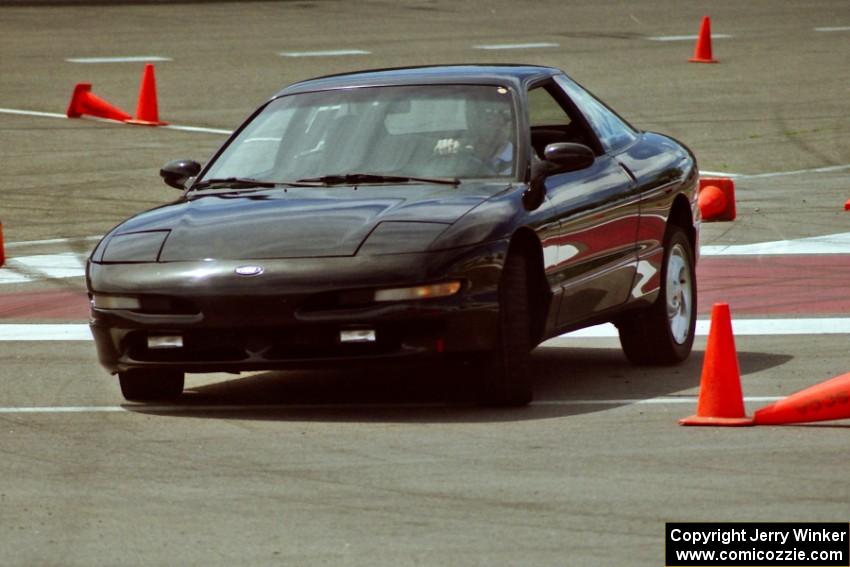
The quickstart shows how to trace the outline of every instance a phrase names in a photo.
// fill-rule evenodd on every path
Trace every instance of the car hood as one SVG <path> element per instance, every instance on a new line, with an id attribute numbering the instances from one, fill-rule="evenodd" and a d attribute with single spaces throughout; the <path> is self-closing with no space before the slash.
<path id="1" fill-rule="evenodd" d="M 214 191 L 191 193 L 189 198 L 135 216 L 114 229 L 110 236 L 167 231 L 168 235 L 158 255 L 160 262 L 199 260 L 209 258 L 247 259 L 352 256 L 375 228 L 381 223 L 417 222 L 448 226 L 486 200 L 510 187 L 509 183 L 502 181 L 496 183 L 464 183 L 460 186 L 403 184 L 399 185 L 339 186 L 324 188 L 281 188 L 230 192 Z M 424 231 L 427 241 L 416 244 L 417 250 L 424 250 L 441 230 Z M 400 251 L 412 251 L 407 243 Z"/>

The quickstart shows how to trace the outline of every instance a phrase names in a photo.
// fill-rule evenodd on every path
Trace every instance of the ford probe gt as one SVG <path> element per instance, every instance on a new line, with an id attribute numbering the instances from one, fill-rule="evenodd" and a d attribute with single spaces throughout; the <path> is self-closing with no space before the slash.
<path id="1" fill-rule="evenodd" d="M 531 349 L 549 337 L 603 322 L 615 323 L 626 358 L 641 364 L 669 364 L 681 361 L 691 353 L 696 317 L 695 268 L 699 221 L 696 199 L 698 172 L 692 152 L 668 136 L 636 129 L 557 68 L 513 65 L 458 65 L 364 71 L 305 80 L 284 88 L 250 116 L 204 167 L 192 160 L 169 161 L 160 172 L 166 183 L 183 191 L 175 201 L 131 217 L 111 230 L 94 249 L 86 266 L 92 329 L 101 365 L 118 376 L 124 397 L 139 401 L 174 398 L 183 393 L 185 372 L 230 372 L 459 356 L 476 363 L 471 374 L 483 404 L 522 405 L 532 400 L 533 382 L 528 369 Z"/>

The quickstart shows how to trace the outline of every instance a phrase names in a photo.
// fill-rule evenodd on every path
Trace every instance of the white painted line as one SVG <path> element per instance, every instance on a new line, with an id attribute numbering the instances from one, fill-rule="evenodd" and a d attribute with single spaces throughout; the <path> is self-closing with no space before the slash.
<path id="1" fill-rule="evenodd" d="M 733 333 L 738 336 L 814 335 L 833 334 L 850 334 L 850 318 L 812 318 L 776 319 L 738 319 L 732 321 Z M 559 336 L 555 339 L 590 338 L 617 338 L 618 334 L 616 327 L 612 324 L 602 324 Z M 710 320 L 698 320 L 695 335 L 700 336 L 707 336 L 710 326 Z M 560 346 L 553 343 L 553 347 Z"/>
<path id="2" fill-rule="evenodd" d="M 0 414 L 75 413 L 130 413 L 134 411 L 156 413 L 218 412 L 301 410 L 349 409 L 386 409 L 439 408 L 450 407 L 445 403 L 414 403 L 348 404 L 294 404 L 290 405 L 282 404 L 228 404 L 216 405 L 206 404 L 202 405 L 182 404 L 175 403 L 171 405 L 147 405 L 143 404 L 118 406 L 42 406 L 20 407 L 0 407 Z"/>
<path id="3" fill-rule="evenodd" d="M 796 175 L 818 173 L 825 173 L 836 172 L 850 169 L 850 164 L 841 164 L 843 165 L 828 166 L 815 168 L 775 172 L 770 172 L 758 174 L 745 174 L 700 170 L 701 175 L 709 176 L 728 177 L 738 179 L 752 179 L 769 178 Z"/>
<path id="4" fill-rule="evenodd" d="M 736 177 L 743 179 L 751 179 L 768 178 L 784 176 L 805 174 L 814 173 L 825 173 L 841 171 L 848 169 L 850 169 L 850 164 L 845 164 L 841 165 L 831 166 L 817 168 L 796 170 L 780 172 L 772 172 L 752 175 L 740 174 Z"/>
<path id="5" fill-rule="evenodd" d="M 22 241 L 6 243 L 5 245 L 6 249 L 11 249 L 30 246 L 49 244 L 60 244 L 83 241 L 91 241 L 100 240 L 103 236 L 86 236 L 84 237 L 79 237 L 59 238 L 39 240 L 29 241 Z"/>
<path id="6" fill-rule="evenodd" d="M 700 170 L 699 173 L 701 176 L 716 177 L 723 177 L 736 178 L 740 176 L 739 174 L 724 172 L 709 171 L 705 170 Z"/>
<path id="7" fill-rule="evenodd" d="M 828 166 L 815 168 L 785 171 L 775 172 L 769 172 L 757 174 L 747 174 L 707 171 L 701 169 L 699 174 L 709 176 L 728 177 L 738 179 L 758 179 L 807 174 L 820 173 L 827 173 L 843 171 L 850 168 L 850 164 L 840 164 L 842 165 Z"/>
<path id="8" fill-rule="evenodd" d="M 322 410 L 376 410 L 445 408 L 470 406 L 472 404 L 438 402 L 434 403 L 382 403 L 378 404 L 362 403 L 316 404 L 252 404 L 193 405 L 189 404 L 155 405 L 93 406 L 46 406 L 0 407 L 0 414 L 50 414 L 89 413 L 184 413 L 285 411 Z M 644 399 L 637 398 L 627 399 L 586 399 L 564 400 L 541 400 L 530 403 L 531 407 L 576 406 L 666 405 L 693 405 L 697 403 L 697 398 L 692 396 L 672 396 Z M 778 396 L 744 397 L 744 402 L 751 403 L 775 402 L 783 398 Z"/>
<path id="9" fill-rule="evenodd" d="M 68 119 L 66 114 L 53 113 L 34 111 L 24 110 L 5 108 L 0 108 L 0 114 L 6 114 L 43 117 L 55 118 L 59 118 Z"/>
<path id="10" fill-rule="evenodd" d="M 737 319 L 732 322 L 734 334 L 741 336 L 810 335 L 831 334 L 850 334 L 850 318 L 806 318 L 778 319 Z M 0 342 L 49 341 L 87 341 L 92 340 L 88 325 L 84 324 L 0 324 Z M 541 345 L 556 348 L 558 339 L 613 338 L 618 336 L 616 328 L 611 324 L 604 324 L 561 335 L 553 339 L 554 343 Z M 696 328 L 696 336 L 707 336 L 710 325 L 709 320 L 698 320 Z"/>
<path id="11" fill-rule="evenodd" d="M 233 134 L 231 130 L 208 128 L 191 126 L 168 124 L 170 125 L 160 126 L 160 128 L 182 131 L 202 133 L 222 134 L 227 135 Z"/>
<path id="12" fill-rule="evenodd" d="M 0 108 L 0 114 L 5 114 L 40 117 L 68 119 L 68 117 L 64 114 L 5 108 Z M 230 130 L 170 124 L 158 128 L 185 131 L 203 133 L 223 134 L 228 135 L 233 132 Z M 114 124 L 125 124 L 120 121 L 89 116 L 83 116 L 81 119 Z"/>
<path id="13" fill-rule="evenodd" d="M 84 324 L 0 324 L 0 341 L 8 342 L 13 341 L 92 341 L 92 335 L 88 325 Z"/>
<path id="14" fill-rule="evenodd" d="M 66 114 L 53 113 L 16 109 L 0 108 L 0 114 L 7 114 L 39 117 L 54 118 L 68 119 Z M 114 124 L 124 124 L 124 122 L 116 120 L 109 119 L 91 116 L 83 116 L 79 118 L 75 118 L 75 121 L 79 119 Z"/>
<path id="15" fill-rule="evenodd" d="M 172 61 L 172 58 L 159 56 L 120 56 L 116 57 L 92 57 L 70 58 L 65 59 L 66 62 L 85 64 L 120 63 L 133 62 L 159 62 Z"/>
<path id="16" fill-rule="evenodd" d="M 771 172 L 751 175 L 709 171 L 699 171 L 703 175 L 735 178 L 740 179 L 753 179 L 777 177 L 813 173 L 824 173 L 842 171 L 850 168 L 850 164 L 780 172 Z M 7 114 L 54 118 L 68 119 L 64 114 L 5 108 L 0 108 L 0 114 Z M 192 132 L 230 135 L 232 131 L 228 130 L 180 125 L 167 125 L 160 128 Z M 93 117 L 82 117 L 86 119 L 116 124 L 122 124 L 121 122 Z"/>
<path id="17" fill-rule="evenodd" d="M 0 285 L 9 284 L 14 284 L 29 283 L 35 281 L 39 279 L 30 277 L 27 275 L 14 271 L 7 266 L 0 271 Z M 8 261 L 7 264 L 11 264 Z"/>
<path id="18" fill-rule="evenodd" d="M 539 42 L 535 43 L 525 43 L 503 44 L 495 44 L 477 45 L 473 46 L 474 49 L 487 50 L 501 50 L 524 49 L 535 49 L 560 47 L 560 43 L 544 42 Z"/>
<path id="19" fill-rule="evenodd" d="M 667 36 L 653 36 L 644 38 L 651 41 L 667 42 L 676 41 L 689 41 L 698 39 L 699 35 L 671 35 Z M 719 34 L 711 33 L 711 39 L 726 39 L 734 36 L 727 34 Z"/>
<path id="20" fill-rule="evenodd" d="M 843 26 L 839 27 L 818 27 L 814 28 L 815 31 L 820 32 L 833 32 L 850 31 L 850 26 Z"/>
<path id="21" fill-rule="evenodd" d="M 799 239 L 737 245 L 701 245 L 700 254 L 706 256 L 769 255 L 808 255 L 831 254 L 850 254 L 850 232 Z"/>
<path id="22" fill-rule="evenodd" d="M 39 407 L 4 407 L 0 408 L 0 414 L 36 414 L 45 413 L 49 414 L 58 413 L 109 413 L 124 412 L 127 410 L 120 406 L 43 406 Z"/>
<path id="23" fill-rule="evenodd" d="M 86 256 L 73 253 L 26 256 L 8 258 L 6 267 L 0 269 L 0 284 L 16 284 L 46 279 L 80 277 L 85 276 L 85 260 Z"/>
<path id="24" fill-rule="evenodd" d="M 315 57 L 338 56 L 367 55 L 372 53 L 369 51 L 357 49 L 349 49 L 347 50 L 335 50 L 313 51 L 304 51 L 280 52 L 279 55 L 285 57 Z"/>
<path id="25" fill-rule="evenodd" d="M 850 334 L 850 318 L 799 318 L 795 319 L 739 319 L 732 322 L 733 332 L 740 336 L 765 336 L 788 335 L 819 335 Z M 703 328 L 697 333 L 708 336 L 710 321 L 701 322 Z"/>
<path id="26" fill-rule="evenodd" d="M 778 172 L 771 172 L 753 175 L 708 171 L 699 171 L 703 175 L 735 178 L 740 179 L 751 179 L 766 178 L 813 173 L 824 173 L 842 171 L 850 168 L 850 164 L 839 165 L 817 168 Z M 200 127 L 173 124 L 159 127 L 161 128 L 191 132 L 221 134 L 228 135 L 233 132 L 229 130 Z M 5 108 L 0 108 L 0 114 L 7 114 L 54 118 L 68 119 L 64 114 Z M 122 124 L 122 122 L 106 119 L 84 116 L 84 119 L 116 124 Z M 542 46 L 551 44 L 538 44 Z"/>

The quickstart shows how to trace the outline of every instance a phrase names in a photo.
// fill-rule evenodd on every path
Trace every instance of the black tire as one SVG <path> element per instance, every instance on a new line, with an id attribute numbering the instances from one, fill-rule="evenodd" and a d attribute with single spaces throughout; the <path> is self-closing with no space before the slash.
<path id="1" fill-rule="evenodd" d="M 679 226 L 671 225 L 665 238 L 664 255 L 661 274 L 661 290 L 658 298 L 651 306 L 641 311 L 629 313 L 617 322 L 621 346 L 628 360 L 633 363 L 644 365 L 667 365 L 679 363 L 688 357 L 692 349 L 696 320 L 697 294 L 693 248 L 684 231 Z"/>
<path id="2" fill-rule="evenodd" d="M 127 401 L 163 401 L 176 399 L 182 394 L 184 387 L 184 373 L 179 371 L 163 370 L 136 369 L 118 373 L 122 394 Z"/>
<path id="3" fill-rule="evenodd" d="M 481 388 L 481 402 L 487 405 L 498 406 L 524 406 L 531 402 L 533 397 L 533 385 L 530 373 L 530 353 L 531 349 L 528 293 L 527 260 L 521 253 L 513 252 L 508 255 L 503 269 L 499 290 L 499 346 L 484 366 Z"/>

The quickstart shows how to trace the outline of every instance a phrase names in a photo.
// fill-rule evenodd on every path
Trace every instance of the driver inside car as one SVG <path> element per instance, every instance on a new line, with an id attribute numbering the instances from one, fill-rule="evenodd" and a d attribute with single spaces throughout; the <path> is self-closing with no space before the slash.
<path id="1" fill-rule="evenodd" d="M 441 138 L 433 148 L 434 155 L 468 157 L 477 163 L 483 174 L 509 175 L 512 171 L 514 148 L 512 136 L 512 119 L 510 106 L 501 101 L 469 100 L 466 106 L 466 116 L 467 128 L 465 134 L 459 138 Z"/>

